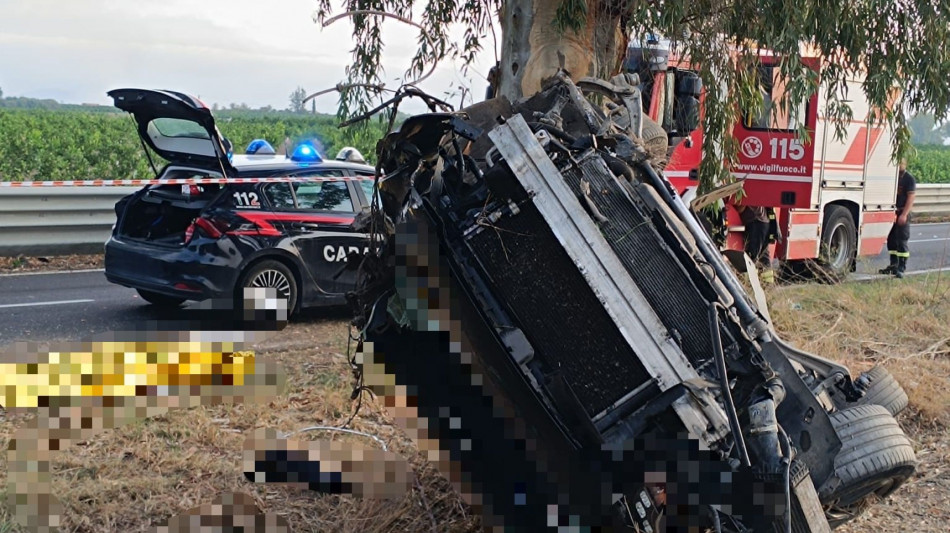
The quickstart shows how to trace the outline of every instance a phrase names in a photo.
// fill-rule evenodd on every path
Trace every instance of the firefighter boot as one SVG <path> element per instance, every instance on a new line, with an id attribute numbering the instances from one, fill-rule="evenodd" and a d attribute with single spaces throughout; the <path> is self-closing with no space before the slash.
<path id="1" fill-rule="evenodd" d="M 907 257 L 899 257 L 897 266 L 894 273 L 895 277 L 899 278 L 899 279 L 904 277 L 904 273 L 906 269 L 906 265 Z"/>
<path id="2" fill-rule="evenodd" d="M 886 267 L 879 270 L 879 274 L 896 274 L 898 263 L 898 258 L 895 254 L 891 253 L 889 257 L 890 257 L 890 264 Z"/>

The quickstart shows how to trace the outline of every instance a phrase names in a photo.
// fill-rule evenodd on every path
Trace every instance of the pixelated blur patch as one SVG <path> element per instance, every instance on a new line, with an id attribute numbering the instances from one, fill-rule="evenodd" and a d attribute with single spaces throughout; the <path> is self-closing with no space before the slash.
<path id="1" fill-rule="evenodd" d="M 265 513 L 259 508 L 252 497 L 243 493 L 225 493 L 220 495 L 211 502 L 191 509 L 180 515 L 172 517 L 164 524 L 151 528 L 148 533 L 232 533 L 236 532 L 251 533 L 290 533 L 291 529 L 287 520 L 278 515 Z"/>
<path id="2" fill-rule="evenodd" d="M 276 323 L 281 325 L 281 329 L 286 325 L 289 313 L 287 299 L 282 297 L 274 287 L 246 287 L 243 291 L 242 319 L 246 322 Z"/>
<path id="3" fill-rule="evenodd" d="M 7 496 L 17 522 L 32 531 L 58 531 L 63 507 L 52 493 L 52 455 L 103 431 L 117 428 L 141 419 L 164 414 L 170 410 L 224 403 L 263 402 L 283 392 L 286 387 L 286 373 L 278 364 L 255 356 L 247 347 L 270 333 L 221 331 L 209 332 L 138 331 L 112 333 L 91 341 L 46 345 L 18 343 L 0 354 L 0 401 L 5 409 L 36 412 L 36 416 L 14 432 L 7 449 Z"/>
<path id="4" fill-rule="evenodd" d="M 208 341 L 199 336 L 182 335 L 177 338 L 166 332 L 165 339 L 68 343 L 56 346 L 43 346 L 33 343 L 17 343 L 0 358 L 0 406 L 6 409 L 48 407 L 69 398 L 98 397 L 125 397 L 212 396 L 236 387 L 243 392 L 255 392 L 257 387 L 271 388 L 279 394 L 287 380 L 277 366 L 257 359 L 253 352 L 240 350 L 243 340 L 228 339 Z M 224 394 L 232 400 L 238 395 Z"/>
<path id="5" fill-rule="evenodd" d="M 367 499 L 396 499 L 404 497 L 412 486 L 414 476 L 406 459 L 392 452 L 366 447 L 357 443 L 342 441 L 316 440 L 312 441 L 284 438 L 272 429 L 258 429 L 244 444 L 244 472 L 247 480 L 258 483 L 278 483 L 330 494 L 346 494 Z"/>

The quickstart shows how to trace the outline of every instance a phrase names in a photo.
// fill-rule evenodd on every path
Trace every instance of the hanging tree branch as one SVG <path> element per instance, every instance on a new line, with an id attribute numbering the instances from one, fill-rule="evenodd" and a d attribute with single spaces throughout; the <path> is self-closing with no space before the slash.
<path id="1" fill-rule="evenodd" d="M 755 72 L 760 62 L 759 49 L 769 49 L 777 59 L 777 75 L 783 79 L 787 97 L 775 103 L 773 111 L 785 114 L 803 107 L 809 96 L 820 90 L 824 107 L 818 111 L 832 123 L 839 139 L 847 134 L 846 125 L 853 120 L 881 121 L 891 128 L 895 156 L 900 157 L 909 150 L 909 133 L 905 113 L 932 112 L 938 122 L 946 118 L 950 107 L 950 24 L 950 0 L 575 0 L 359 0 L 344 0 L 346 12 L 333 16 L 330 0 L 319 0 L 315 19 L 325 23 L 348 17 L 354 22 L 353 62 L 347 68 L 347 83 L 379 84 L 383 40 L 379 26 L 384 18 L 394 18 L 419 29 L 418 48 L 406 77 L 420 76 L 417 83 L 449 54 L 463 59 L 463 67 L 473 61 L 496 10 L 517 16 L 498 16 L 502 24 L 502 72 L 526 72 L 525 62 L 548 48 L 573 41 L 575 49 L 588 50 L 591 64 L 615 65 L 615 58 L 598 56 L 610 47 L 590 48 L 594 34 L 602 41 L 612 23 L 620 40 L 629 28 L 632 35 L 651 33 L 673 40 L 681 57 L 688 57 L 703 79 L 705 90 L 702 122 L 705 139 L 700 174 L 701 188 L 707 190 L 729 174 L 725 169 L 738 151 L 731 136 L 738 109 L 752 111 L 764 107 Z M 356 84 L 341 97 L 341 114 L 360 107 L 365 110 L 369 92 Z M 869 115 L 857 117 L 849 103 L 856 82 L 872 109 Z M 454 44 L 448 30 L 454 24 L 464 28 L 464 39 Z M 506 96 L 520 96 L 520 81 L 500 87 Z M 803 58 L 815 53 L 823 60 L 817 72 Z M 410 19 L 414 9 L 422 15 L 419 23 Z"/>

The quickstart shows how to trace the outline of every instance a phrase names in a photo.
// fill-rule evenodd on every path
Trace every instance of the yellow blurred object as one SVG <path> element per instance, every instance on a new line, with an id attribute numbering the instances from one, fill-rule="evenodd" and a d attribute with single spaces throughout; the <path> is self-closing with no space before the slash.
<path id="1" fill-rule="evenodd" d="M 85 344 L 75 351 L 49 352 L 46 362 L 28 363 L 0 363 L 0 388 L 3 408 L 23 408 L 38 407 L 40 397 L 136 396 L 161 394 L 168 387 L 223 385 L 242 386 L 245 382 L 245 376 L 255 373 L 255 361 L 253 352 L 229 352 L 223 343 L 184 342 L 96 342 Z"/>

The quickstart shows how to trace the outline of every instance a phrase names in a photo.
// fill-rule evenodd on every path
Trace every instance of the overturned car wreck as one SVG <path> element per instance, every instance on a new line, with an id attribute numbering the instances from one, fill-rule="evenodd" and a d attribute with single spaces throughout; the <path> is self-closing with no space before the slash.
<path id="1" fill-rule="evenodd" d="M 485 527 L 521 531 L 687 531 L 826 531 L 860 513 L 873 498 L 894 492 L 915 470 L 914 451 L 892 416 L 907 403 L 897 383 L 880 368 L 853 379 L 846 368 L 792 348 L 778 338 L 694 215 L 651 165 L 657 152 L 656 125 L 643 116 L 636 76 L 574 82 L 561 72 L 535 96 L 514 104 L 496 98 L 457 113 L 435 113 L 412 117 L 380 143 L 376 208 L 355 222 L 376 241 L 359 266 L 358 288 L 350 297 L 362 335 L 358 362 L 361 384 L 383 397 L 397 419 L 467 500 L 481 509 Z"/>

